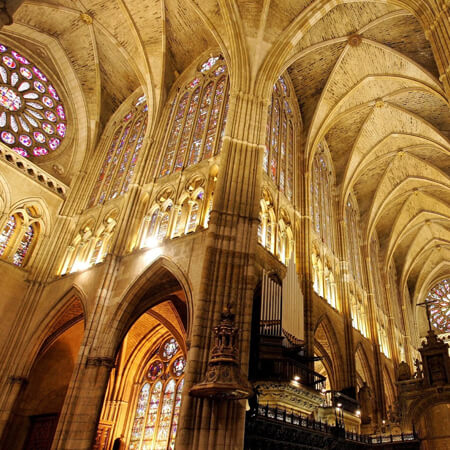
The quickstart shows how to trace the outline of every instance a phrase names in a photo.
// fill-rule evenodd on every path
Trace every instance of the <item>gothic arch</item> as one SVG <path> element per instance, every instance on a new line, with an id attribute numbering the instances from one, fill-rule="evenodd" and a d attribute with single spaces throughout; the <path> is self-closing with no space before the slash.
<path id="1" fill-rule="evenodd" d="M 358 373 L 358 365 L 361 367 L 362 373 L 361 375 L 364 375 L 364 380 L 371 389 L 374 389 L 375 385 L 374 384 L 374 380 L 372 372 L 367 355 L 360 341 L 356 347 L 355 356 L 355 366 Z M 359 375 L 357 372 L 357 376 Z"/>
<path id="2" fill-rule="evenodd" d="M 51 305 L 48 312 L 42 317 L 44 317 L 37 326 L 31 337 L 30 351 L 26 355 L 25 360 L 26 374 L 28 374 L 31 369 L 36 358 L 46 346 L 46 340 L 53 334 L 48 330 L 59 331 L 55 327 L 60 319 L 62 319 L 66 310 L 77 300 L 81 305 L 82 317 L 78 320 L 82 320 L 86 323 L 89 317 L 87 306 L 86 294 L 77 286 L 74 285 L 55 303 Z M 59 328 L 64 327 L 65 323 L 61 323 Z M 77 320 L 72 323 L 76 323 Z"/>
<path id="3" fill-rule="evenodd" d="M 191 325 L 193 314 L 193 304 L 191 284 L 184 272 L 172 261 L 166 257 L 162 256 L 154 262 L 133 282 L 128 290 L 123 296 L 118 307 L 113 313 L 116 326 L 108 328 L 113 330 L 105 333 L 105 341 L 110 348 L 110 350 L 117 349 L 130 327 L 145 311 L 171 296 L 177 291 L 182 290 L 185 297 L 187 313 L 187 325 L 188 337 L 192 329 Z M 153 287 L 157 287 L 159 291 L 156 296 L 148 297 L 145 296 Z"/>
<path id="4" fill-rule="evenodd" d="M 333 373 L 333 379 L 334 388 L 338 389 L 342 387 L 343 364 L 342 359 L 342 352 L 337 343 L 339 342 L 335 333 L 331 322 L 328 316 L 325 313 L 317 322 L 314 333 L 314 339 L 318 349 L 322 349 L 326 352 L 325 359 L 331 366 L 331 373 Z"/>

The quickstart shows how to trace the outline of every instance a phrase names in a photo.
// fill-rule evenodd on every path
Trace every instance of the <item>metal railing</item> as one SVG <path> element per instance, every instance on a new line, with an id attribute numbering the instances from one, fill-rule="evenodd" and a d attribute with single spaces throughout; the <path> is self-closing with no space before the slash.
<path id="1" fill-rule="evenodd" d="M 325 434 L 335 439 L 342 439 L 364 445 L 377 446 L 385 444 L 398 443 L 411 443 L 415 442 L 419 445 L 419 439 L 415 433 L 404 433 L 393 435 L 376 435 L 378 436 L 358 434 L 354 432 L 346 431 L 343 423 L 336 425 L 331 425 L 324 422 L 318 421 L 300 414 L 293 411 L 282 408 L 258 405 L 256 411 L 250 411 L 248 417 L 247 421 L 254 421 L 261 420 L 269 422 L 273 424 L 277 423 L 281 426 L 286 425 L 313 431 L 315 433 Z M 264 435 L 259 437 L 264 440 Z"/>

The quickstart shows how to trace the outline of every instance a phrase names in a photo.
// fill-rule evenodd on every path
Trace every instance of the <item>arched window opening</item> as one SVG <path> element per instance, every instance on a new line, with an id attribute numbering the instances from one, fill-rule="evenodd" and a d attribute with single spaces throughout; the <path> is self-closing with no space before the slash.
<path id="1" fill-rule="evenodd" d="M 67 249 L 64 258 L 62 266 L 60 270 L 61 275 L 84 270 L 96 264 L 103 262 L 109 251 L 109 249 L 116 225 L 115 212 L 113 212 L 111 217 L 110 215 L 101 222 L 94 232 L 94 224 L 92 220 L 83 226 L 79 231 Z"/>
<path id="2" fill-rule="evenodd" d="M 145 101 L 141 95 L 132 108 L 118 123 L 112 139 L 108 144 L 109 146 L 102 164 L 95 184 L 92 190 L 88 204 L 88 208 L 98 204 L 102 204 L 119 196 L 128 191 L 129 185 L 132 179 L 139 154 L 139 152 L 142 147 L 147 125 L 148 107 Z"/>
<path id="3" fill-rule="evenodd" d="M 334 208 L 333 195 L 334 189 L 332 177 L 332 173 L 324 153 L 324 148 L 322 144 L 314 159 L 312 168 L 311 191 L 311 210 L 313 229 L 318 236 L 332 253 L 335 247 L 334 240 L 334 218 L 333 214 Z"/>
<path id="4" fill-rule="evenodd" d="M 281 192 L 283 192 L 289 200 L 292 200 L 294 187 L 294 157 L 295 153 L 294 122 L 293 106 L 295 99 L 287 85 L 286 76 L 280 76 L 274 86 L 272 94 L 271 103 L 268 110 L 268 119 L 266 131 L 266 142 L 263 160 L 263 168 Z"/>
<path id="5" fill-rule="evenodd" d="M 41 214 L 36 206 L 25 205 L 17 209 L 8 217 L 0 235 L 0 257 L 10 262 L 19 267 L 24 267 L 29 262 L 39 237 L 40 231 L 40 220 Z"/>
<path id="6" fill-rule="evenodd" d="M 13 258 L 13 263 L 18 266 L 22 266 L 29 251 L 35 234 L 34 227 L 31 225 L 27 227 L 27 228 L 14 255 Z"/>
<path id="7" fill-rule="evenodd" d="M 1 141 L 23 157 L 41 157 L 59 148 L 66 135 L 67 125 L 67 113 L 57 91 L 47 76 L 35 65 L 31 61 L 12 49 L 0 43 L 0 85 L 0 137 Z"/>
<path id="8" fill-rule="evenodd" d="M 351 272 L 354 280 L 362 287 L 361 267 L 360 238 L 359 214 L 355 206 L 355 200 L 349 198 L 346 204 L 345 220 L 346 224 L 348 244 L 347 247 L 347 254 Z"/>
<path id="9" fill-rule="evenodd" d="M 0 235 L 0 256 L 2 256 L 6 253 L 8 246 L 8 244 L 13 236 L 16 229 L 17 224 L 16 217 L 14 216 L 10 216 Z"/>
<path id="10" fill-rule="evenodd" d="M 184 383 L 185 358 L 175 338 L 169 338 L 160 348 L 149 362 L 147 371 L 144 377 L 143 384 L 137 396 L 134 418 L 132 424 L 129 446 L 128 448 L 133 450 L 154 449 L 173 449 L 175 441 L 182 397 L 182 391 Z"/>
<path id="11" fill-rule="evenodd" d="M 165 151 L 161 160 L 157 162 L 156 177 L 162 177 L 196 164 L 202 160 L 208 159 L 220 152 L 228 107 L 228 98 L 229 82 L 227 68 L 222 56 L 214 56 L 202 64 L 195 77 L 181 89 L 177 93 L 172 105 L 167 133 L 163 147 Z"/>
<path id="12" fill-rule="evenodd" d="M 167 234 L 169 228 L 170 214 L 172 207 L 172 205 L 169 205 L 164 213 L 162 213 L 161 219 L 159 225 L 156 235 L 157 242 L 158 241 L 162 241 L 166 238 Z"/>

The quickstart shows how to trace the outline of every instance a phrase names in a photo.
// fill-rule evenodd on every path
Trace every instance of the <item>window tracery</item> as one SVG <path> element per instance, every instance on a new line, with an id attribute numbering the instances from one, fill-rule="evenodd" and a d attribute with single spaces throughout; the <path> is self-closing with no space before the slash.
<path id="1" fill-rule="evenodd" d="M 177 432 L 184 380 L 185 359 L 182 351 L 174 338 L 169 338 L 161 346 L 158 352 L 153 356 L 148 365 L 149 368 L 144 376 L 142 387 L 138 393 L 131 431 L 129 450 L 158 449 L 173 449 Z"/>
<path id="2" fill-rule="evenodd" d="M 119 122 L 115 130 L 99 172 L 88 203 L 88 208 L 116 198 L 127 192 L 134 173 L 140 149 L 142 148 L 147 125 L 148 111 L 148 107 L 144 96 L 140 96 L 131 109 Z"/>
<path id="3" fill-rule="evenodd" d="M 108 253 L 116 225 L 115 212 L 108 214 L 95 231 L 94 224 L 91 220 L 81 228 L 67 249 L 64 257 L 62 267 L 60 271 L 61 275 L 84 270 L 94 265 L 102 262 Z"/>
<path id="4" fill-rule="evenodd" d="M 313 230 L 328 247 L 333 252 L 335 248 L 334 235 L 334 229 L 335 225 L 333 212 L 334 208 L 333 200 L 334 186 L 332 175 L 332 169 L 325 153 L 325 144 L 321 144 L 314 158 L 312 167 L 311 188 L 311 213 L 313 226 Z"/>
<path id="5" fill-rule="evenodd" d="M 275 255 L 283 264 L 288 265 L 291 254 L 293 250 L 294 242 L 290 219 L 288 213 L 283 209 L 278 210 L 278 219 L 274 207 L 272 197 L 268 191 L 264 188 L 262 198 L 260 201 L 260 209 L 257 236 L 258 242 L 271 253 Z"/>
<path id="6" fill-rule="evenodd" d="M 347 248 L 347 256 L 353 278 L 362 287 L 361 264 L 360 242 L 359 238 L 360 234 L 359 219 L 359 215 L 353 198 L 348 198 L 346 205 L 345 219 L 346 225 L 348 243 Z"/>
<path id="7" fill-rule="evenodd" d="M 157 162 L 156 177 L 162 177 L 196 164 L 202 160 L 208 159 L 220 152 L 228 107 L 228 98 L 229 82 L 227 68 L 222 56 L 213 56 L 202 64 L 194 79 L 185 85 L 176 95 L 172 104 L 167 134 L 163 147 L 165 151 L 161 160 Z"/>
<path id="8" fill-rule="evenodd" d="M 41 227 L 41 214 L 39 210 L 36 206 L 28 205 L 24 205 L 13 212 L 7 219 L 0 234 L 0 258 L 4 259 L 11 262 L 16 266 L 23 267 L 28 263 L 36 245 L 39 235 Z"/>
<path id="9" fill-rule="evenodd" d="M 289 200 L 293 199 L 294 179 L 294 157 L 295 153 L 294 120 L 293 107 L 291 106 L 295 101 L 292 96 L 288 87 L 285 77 L 280 76 L 273 88 L 272 96 L 268 111 L 268 118 L 266 130 L 266 143 L 263 158 L 263 169 L 277 186 L 280 191 L 284 193 Z"/>
<path id="10" fill-rule="evenodd" d="M 67 126 L 67 114 L 57 91 L 51 83 L 49 79 L 37 66 L 14 50 L 0 43 L 0 138 L 2 142 L 10 147 L 17 153 L 25 157 L 33 156 L 38 157 L 45 155 L 59 148 L 66 134 Z"/>
<path id="11" fill-rule="evenodd" d="M 431 326 L 438 330 L 441 333 L 450 333 L 450 280 L 446 278 L 432 287 L 427 296 L 426 300 Z"/>

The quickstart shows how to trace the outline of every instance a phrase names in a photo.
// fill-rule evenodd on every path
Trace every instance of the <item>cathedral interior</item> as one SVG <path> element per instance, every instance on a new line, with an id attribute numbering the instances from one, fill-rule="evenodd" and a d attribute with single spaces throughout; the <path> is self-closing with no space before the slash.
<path id="1" fill-rule="evenodd" d="M 8 0 L 0 3 L 0 281 L 0 448 L 7 450 L 95 450 L 372 449 L 450 450 L 450 41 L 449 2 L 445 0 Z"/>

